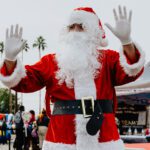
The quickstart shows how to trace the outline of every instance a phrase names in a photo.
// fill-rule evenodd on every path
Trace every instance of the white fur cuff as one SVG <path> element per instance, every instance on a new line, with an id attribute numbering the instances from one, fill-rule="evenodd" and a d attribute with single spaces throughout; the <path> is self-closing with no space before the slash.
<path id="1" fill-rule="evenodd" d="M 145 54 L 137 43 L 134 43 L 134 44 L 139 52 L 140 53 L 140 57 L 138 61 L 139 62 L 137 62 L 133 64 L 128 64 L 126 60 L 126 58 L 124 54 L 123 49 L 121 49 L 119 53 L 120 55 L 120 64 L 123 68 L 126 74 L 128 74 L 130 76 L 135 76 L 140 72 L 144 65 L 145 61 Z"/>
<path id="2" fill-rule="evenodd" d="M 115 141 L 111 141 L 107 142 L 99 143 L 97 139 L 97 142 L 93 143 L 89 140 L 88 144 L 87 142 L 85 148 L 82 144 L 80 145 L 76 144 L 75 146 L 75 144 L 71 144 L 55 143 L 47 141 L 44 141 L 43 145 L 42 150 L 92 150 L 91 147 L 88 146 L 91 145 L 93 146 L 93 150 L 125 150 L 124 144 L 122 140 L 118 139 L 120 140 Z M 84 141 L 80 141 L 80 143 L 84 143 Z"/>
<path id="3" fill-rule="evenodd" d="M 23 67 L 21 62 L 19 58 L 17 58 L 17 63 L 16 67 L 13 72 L 10 76 L 2 76 L 4 75 L 0 74 L 0 79 L 3 84 L 9 88 L 15 87 L 21 80 L 22 78 L 26 76 L 25 70 L 24 67 Z M 3 66 L 4 62 L 4 59 L 0 65 L 0 68 Z"/>

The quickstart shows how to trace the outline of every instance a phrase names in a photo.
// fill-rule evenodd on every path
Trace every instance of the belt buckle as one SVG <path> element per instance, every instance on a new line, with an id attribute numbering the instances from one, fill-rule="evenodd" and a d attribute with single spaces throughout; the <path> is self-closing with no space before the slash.
<path id="1" fill-rule="evenodd" d="M 87 115 L 86 112 L 85 105 L 85 101 L 90 100 L 91 102 L 92 110 L 94 113 L 94 97 L 90 96 L 86 97 L 82 97 L 81 100 L 82 109 L 83 113 L 83 117 L 86 118 L 93 116 L 92 115 L 91 113 L 91 115 Z"/>

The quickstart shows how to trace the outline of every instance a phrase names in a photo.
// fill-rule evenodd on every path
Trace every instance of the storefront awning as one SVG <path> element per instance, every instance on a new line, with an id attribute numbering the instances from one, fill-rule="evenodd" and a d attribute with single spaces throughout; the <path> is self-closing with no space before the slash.
<path id="1" fill-rule="evenodd" d="M 150 92 L 148 93 L 142 93 L 134 94 L 126 95 L 122 95 L 118 96 L 118 102 L 121 103 L 119 102 L 124 102 L 128 104 L 139 105 L 150 105 Z"/>

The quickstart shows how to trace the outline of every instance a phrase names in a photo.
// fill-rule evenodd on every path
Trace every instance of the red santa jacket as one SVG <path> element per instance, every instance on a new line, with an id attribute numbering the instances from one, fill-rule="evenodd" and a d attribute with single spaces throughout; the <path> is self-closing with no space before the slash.
<path id="1" fill-rule="evenodd" d="M 55 59 L 55 55 L 51 54 L 44 56 L 40 61 L 33 65 L 26 65 L 24 69 L 21 66 L 19 60 L 17 60 L 17 64 L 12 74 L 8 75 L 5 64 L 2 65 L 0 78 L 4 84 L 19 92 L 27 93 L 32 92 L 39 90 L 44 87 L 46 88 L 46 107 L 50 116 L 50 122 L 46 136 L 46 140 L 44 143 L 44 149 L 52 149 L 63 150 L 61 149 L 70 150 L 81 150 L 85 149 L 92 150 L 90 149 L 96 150 L 100 149 L 104 150 L 111 149 L 119 150 L 123 149 L 123 145 L 119 138 L 118 130 L 115 121 L 115 110 L 117 106 L 117 102 L 115 90 L 114 86 L 122 85 L 133 81 L 139 77 L 143 71 L 144 59 L 144 54 L 137 49 L 137 54 L 139 58 L 137 62 L 133 64 L 130 61 L 123 53 L 121 50 L 120 55 L 117 51 L 108 50 L 102 50 L 103 56 L 101 61 L 102 63 L 102 67 L 97 77 L 93 81 L 96 91 L 95 90 L 96 99 L 100 100 L 103 99 L 108 99 L 114 101 L 114 113 L 110 113 L 104 114 L 104 119 L 100 131 L 96 136 L 91 136 L 86 133 L 85 127 L 87 120 L 80 115 L 60 115 L 56 116 L 50 115 L 50 107 L 49 103 L 50 99 L 54 104 L 58 100 L 76 100 L 76 92 L 75 88 L 68 88 L 64 82 L 62 85 L 58 85 L 58 81 L 55 76 L 58 69 L 57 63 Z M 88 94 L 84 96 L 89 96 Z"/>

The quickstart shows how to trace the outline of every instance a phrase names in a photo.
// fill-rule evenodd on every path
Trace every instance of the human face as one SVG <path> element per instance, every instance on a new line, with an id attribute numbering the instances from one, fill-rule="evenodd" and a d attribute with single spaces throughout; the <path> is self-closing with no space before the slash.
<path id="1" fill-rule="evenodd" d="M 83 32 L 84 31 L 83 26 L 82 24 L 75 24 L 77 23 L 70 25 L 69 27 L 68 25 L 69 32 L 73 31 L 78 32 Z"/>

